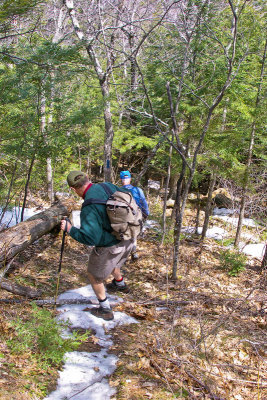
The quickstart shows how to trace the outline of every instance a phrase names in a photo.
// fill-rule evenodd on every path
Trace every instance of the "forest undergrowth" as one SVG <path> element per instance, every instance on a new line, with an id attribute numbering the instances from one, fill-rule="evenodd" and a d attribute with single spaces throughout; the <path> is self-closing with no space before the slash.
<path id="1" fill-rule="evenodd" d="M 140 323 L 128 326 L 119 326 L 112 332 L 114 343 L 111 349 L 119 358 L 116 371 L 110 378 L 110 384 L 117 388 L 116 400 L 167 399 L 189 399 L 262 400 L 267 399 L 266 357 L 266 272 L 260 272 L 260 261 L 249 263 L 235 276 L 231 276 L 222 266 L 220 259 L 222 245 L 208 238 L 201 248 L 198 241 L 182 239 L 181 254 L 177 281 L 171 281 L 172 246 L 166 242 L 163 246 L 159 245 L 159 234 L 150 229 L 139 242 L 139 260 L 132 262 L 128 261 L 123 270 L 124 276 L 131 288 L 131 293 L 122 295 L 125 301 L 114 308 L 136 318 Z M 15 400 L 42 399 L 46 392 L 55 388 L 60 363 L 50 361 L 46 368 L 39 361 L 33 348 L 18 354 L 8 344 L 10 339 L 16 339 L 17 333 L 12 322 L 19 320 L 26 324 L 34 312 L 30 302 L 18 304 L 1 304 L 0 341 L 0 400 Z M 61 241 L 61 235 L 50 234 L 33 245 L 16 259 L 8 278 L 15 282 L 42 290 L 44 297 L 54 297 Z M 68 237 L 66 241 L 60 280 L 60 293 L 88 284 L 85 272 L 88 250 Z M 81 349 L 94 352 L 98 346 L 92 333 L 87 331 L 87 340 L 83 336 Z M 12 294 L 0 289 L 0 298 L 15 298 Z M 57 312 L 48 306 L 49 311 L 54 318 Z"/>

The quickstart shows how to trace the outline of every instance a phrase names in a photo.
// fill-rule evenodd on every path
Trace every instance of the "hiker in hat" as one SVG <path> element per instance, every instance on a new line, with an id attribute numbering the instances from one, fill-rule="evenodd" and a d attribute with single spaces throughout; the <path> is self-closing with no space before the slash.
<path id="1" fill-rule="evenodd" d="M 90 283 L 94 291 L 99 302 L 99 307 L 89 310 L 94 316 L 108 320 L 112 320 L 114 316 L 108 299 L 107 299 L 104 281 L 109 275 L 113 275 L 114 278 L 112 282 L 106 285 L 107 289 L 113 291 L 119 291 L 127 293 L 129 289 L 125 282 L 120 270 L 121 267 L 127 259 L 133 247 L 133 239 L 120 241 L 111 233 L 112 229 L 107 214 L 105 204 L 91 204 L 82 208 L 80 217 L 81 223 L 80 229 L 75 227 L 69 222 L 65 220 L 61 220 L 61 229 L 66 229 L 71 237 L 81 243 L 94 247 L 89 257 L 87 271 Z M 106 200 L 109 196 L 100 184 L 93 184 L 85 173 L 78 171 L 71 171 L 67 178 L 68 184 L 75 193 L 80 197 L 84 199 L 101 199 Z M 114 191 L 118 190 L 118 187 L 108 182 L 107 185 Z"/>
<path id="2" fill-rule="evenodd" d="M 141 210 L 143 218 L 143 220 L 147 218 L 149 214 L 149 210 L 147 202 L 143 191 L 140 187 L 136 187 L 131 184 L 131 176 L 130 172 L 128 170 L 124 171 L 120 171 L 120 177 L 123 188 L 130 190 L 137 204 Z M 131 255 L 132 260 L 134 261 L 138 259 L 137 246 L 137 240 L 135 240 Z"/>

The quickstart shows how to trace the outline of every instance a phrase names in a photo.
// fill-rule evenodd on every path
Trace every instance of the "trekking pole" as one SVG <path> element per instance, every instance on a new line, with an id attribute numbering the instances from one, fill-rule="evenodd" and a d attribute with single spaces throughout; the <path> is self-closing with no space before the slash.
<path id="1" fill-rule="evenodd" d="M 63 230 L 62 241 L 61 247 L 60 258 L 59 265 L 57 277 L 57 283 L 55 297 L 55 305 L 56 307 L 57 295 L 58 297 L 59 284 L 61 268 L 62 261 L 64 248 L 65 242 L 65 238 L 67 231 L 67 223 L 66 223 L 64 231 Z M 62 218 L 67 222 L 71 223 L 69 219 L 66 217 Z"/>

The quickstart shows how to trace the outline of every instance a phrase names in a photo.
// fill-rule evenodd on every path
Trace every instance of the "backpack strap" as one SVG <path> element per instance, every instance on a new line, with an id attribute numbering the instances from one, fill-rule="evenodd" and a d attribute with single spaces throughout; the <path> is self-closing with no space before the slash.
<path id="1" fill-rule="evenodd" d="M 96 198 L 90 198 L 86 200 L 85 200 L 82 205 L 82 209 L 86 206 L 92 204 L 101 204 L 105 205 L 107 201 L 107 200 L 100 199 Z M 109 198 L 113 193 L 113 192 L 106 183 L 99 183 L 101 186 L 105 191 Z"/>
<path id="2" fill-rule="evenodd" d="M 105 191 L 108 196 L 110 196 L 114 193 L 109 186 L 105 183 L 99 183 L 99 184 Z"/>
<path id="3" fill-rule="evenodd" d="M 115 191 L 110 188 L 107 184 L 108 183 L 99 183 L 99 185 L 101 185 L 108 195 L 109 197 L 115 193 L 116 191 L 126 193 L 132 192 L 131 191 L 130 189 L 120 188 L 122 187 L 116 188 L 116 190 Z"/>
<path id="4" fill-rule="evenodd" d="M 137 195 L 138 193 L 139 198 L 141 198 L 141 194 L 139 188 L 140 187 L 135 186 L 131 189 L 137 189 L 135 191 Z"/>
<path id="5" fill-rule="evenodd" d="M 86 200 L 83 203 L 81 208 L 83 209 L 86 206 L 92 204 L 101 204 L 105 205 L 106 204 L 106 200 L 94 198 L 90 198 Z"/>

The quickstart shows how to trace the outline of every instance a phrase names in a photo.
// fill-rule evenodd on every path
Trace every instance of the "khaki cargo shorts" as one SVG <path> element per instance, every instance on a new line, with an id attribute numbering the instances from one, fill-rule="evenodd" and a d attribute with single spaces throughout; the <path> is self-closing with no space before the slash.
<path id="1" fill-rule="evenodd" d="M 97 281 L 101 282 L 108 278 L 114 269 L 116 267 L 120 268 L 126 261 L 131 251 L 134 244 L 134 240 L 125 240 L 127 241 L 122 241 L 115 245 L 108 247 L 96 247 L 90 252 L 88 264 L 87 271 L 92 274 Z"/>

